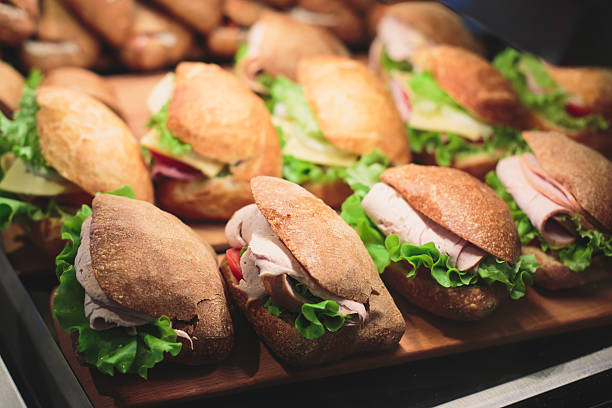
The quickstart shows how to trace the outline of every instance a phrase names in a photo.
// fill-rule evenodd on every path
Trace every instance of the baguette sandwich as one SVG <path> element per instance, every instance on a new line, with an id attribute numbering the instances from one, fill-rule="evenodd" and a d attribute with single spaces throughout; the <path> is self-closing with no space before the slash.
<path id="1" fill-rule="evenodd" d="M 276 356 L 290 365 L 307 366 L 338 360 L 357 353 L 389 349 L 397 344 L 405 330 L 405 321 L 381 280 L 372 261 L 357 235 L 338 215 L 335 211 L 302 187 L 282 179 L 267 177 L 255 177 L 251 182 L 255 203 L 238 210 L 226 225 L 226 235 L 231 247 L 221 265 L 221 270 L 233 299 L 256 331 Z"/>
<path id="2" fill-rule="evenodd" d="M 235 71 L 237 76 L 244 80 L 252 90 L 261 93 L 268 93 L 270 84 L 274 77 L 281 75 L 295 81 L 297 67 L 300 60 L 305 57 L 320 55 L 333 55 L 348 56 L 349 52 L 340 40 L 323 28 L 298 21 L 287 15 L 266 10 L 249 30 L 246 43 L 239 50 L 235 58 L 236 62 Z"/>
<path id="3" fill-rule="evenodd" d="M 152 91 L 148 103 L 152 115 L 149 125 L 151 129 L 140 141 L 153 156 L 152 176 L 156 181 L 156 196 L 161 207 L 181 217 L 193 219 L 228 219 L 236 210 L 253 201 L 248 180 L 257 175 L 281 176 L 281 162 L 279 140 L 264 102 L 235 77 L 217 65 L 200 63 L 182 63 L 177 66 L 175 74 L 168 74 Z"/>
<path id="4" fill-rule="evenodd" d="M 509 210 L 501 199 L 481 181 L 460 170 L 442 167 L 410 164 L 385 170 L 380 177 L 381 181 L 355 192 L 342 206 L 342 217 L 356 229 L 386 283 L 414 304 L 436 315 L 455 320 L 478 320 L 490 315 L 509 298 L 518 299 L 524 296 L 537 267 L 536 258 L 532 255 L 522 256 L 518 234 Z"/>
<path id="5" fill-rule="evenodd" d="M 326 55 L 300 59 L 297 71 L 297 83 L 283 76 L 276 78 L 272 84 L 268 106 L 272 112 L 274 122 L 282 139 L 283 178 L 302 185 L 333 207 L 338 207 L 351 192 L 346 182 L 351 183 L 351 174 L 355 169 L 377 163 L 383 165 L 408 163 L 412 158 L 402 121 L 395 107 L 391 96 L 381 80 L 374 75 L 363 63 L 344 57 Z"/>
<path id="6" fill-rule="evenodd" d="M 76 215 L 65 223 L 61 233 L 71 239 L 55 261 L 60 284 L 53 297 L 53 314 L 62 329 L 73 335 L 76 351 L 82 363 L 94 365 L 104 374 L 135 373 L 146 379 L 148 370 L 161 361 L 168 360 L 193 365 L 215 363 L 228 357 L 233 345 L 233 327 L 225 295 L 224 285 L 213 249 L 188 227 L 175 217 L 146 202 L 102 193 L 93 199 L 92 208 L 84 205 Z"/>
<path id="7" fill-rule="evenodd" d="M 584 67 L 556 67 L 541 60 L 532 54 L 508 48 L 494 59 L 494 64 L 511 82 L 519 96 L 521 103 L 529 109 L 528 129 L 548 130 L 561 132 L 603 153 L 609 158 L 612 154 L 612 142 L 610 124 L 612 117 L 612 71 L 606 68 Z"/>
<path id="8" fill-rule="evenodd" d="M 125 123 L 104 104 L 83 93 L 57 87 L 39 87 L 41 74 L 33 70 L 22 91 L 23 95 L 12 121 L 0 115 L 0 228 L 5 229 L 13 221 L 32 225 L 31 238 L 55 257 L 62 246 L 59 234 L 60 221 L 63 217 L 72 215 L 81 204 L 89 204 L 95 193 L 114 190 L 126 185 L 132 188 L 138 199 L 153 202 L 153 186 L 136 141 Z"/>
<path id="9" fill-rule="evenodd" d="M 506 158 L 499 162 L 495 171 L 487 175 L 487 181 L 508 204 L 519 232 L 523 253 L 534 254 L 542 267 L 536 277 L 536 284 L 548 290 L 565 289 L 612 277 L 612 163 L 599 153 L 558 132 L 524 131 L 524 137 L 533 152 Z"/>
<path id="10" fill-rule="evenodd" d="M 525 145 L 516 129 L 522 128 L 525 113 L 510 82 L 483 58 L 462 48 L 440 45 L 420 49 L 413 56 L 413 65 L 405 69 L 397 67 L 391 69 L 388 83 L 399 111 L 407 126 L 412 150 L 415 155 L 415 162 L 458 168 L 482 179 L 487 172 L 493 169 L 498 159 L 504 155 L 524 149 Z"/>
<path id="11" fill-rule="evenodd" d="M 394 70 L 398 69 L 410 71 L 414 54 L 421 48 L 437 45 L 448 45 L 463 48 L 469 51 L 482 55 L 484 54 L 484 48 L 475 38 L 458 15 L 443 5 L 435 2 L 403 2 L 385 7 L 377 17 L 376 28 L 376 36 L 370 47 L 369 56 L 370 67 L 376 72 L 386 77 Z"/>

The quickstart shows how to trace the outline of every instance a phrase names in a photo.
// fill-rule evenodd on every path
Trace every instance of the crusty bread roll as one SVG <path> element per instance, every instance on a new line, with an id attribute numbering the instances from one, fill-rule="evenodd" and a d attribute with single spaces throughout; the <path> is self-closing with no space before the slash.
<path id="1" fill-rule="evenodd" d="M 13 112 L 18 110 L 22 92 L 22 88 L 24 84 L 24 79 L 22 75 L 11 66 L 3 61 L 0 61 L 0 111 L 7 117 L 12 118 Z"/>
<path id="2" fill-rule="evenodd" d="M 130 34 L 134 20 L 134 0 L 64 0 L 81 19 L 103 37 L 107 41 L 114 46 L 122 46 L 128 38 Z"/>
<path id="3" fill-rule="evenodd" d="M 350 45 L 355 46 L 362 44 L 366 41 L 367 35 L 365 23 L 358 13 L 342 0 L 297 0 L 296 7 L 291 10 L 291 14 L 296 18 L 300 19 L 305 22 L 322 26 L 334 34 L 344 42 Z"/>
<path id="4" fill-rule="evenodd" d="M 435 79 L 438 85 L 463 107 L 476 117 L 495 125 L 505 126 L 517 129 L 522 129 L 525 122 L 525 112 L 521 105 L 517 95 L 510 82 L 491 64 L 483 58 L 462 48 L 441 45 L 421 49 L 415 53 L 413 60 L 416 70 L 430 72 Z"/>
<path id="5" fill-rule="evenodd" d="M 291 365 L 308 366 L 341 359 L 357 353 L 388 349 L 397 344 L 405 329 L 405 323 L 391 296 L 384 286 L 368 253 L 357 235 L 340 217 L 335 211 L 301 187 L 285 180 L 269 177 L 256 177 L 251 182 L 256 204 L 275 232 L 300 263 L 320 285 L 332 294 L 369 305 L 368 316 L 362 325 L 345 326 L 335 333 L 329 332 L 314 340 L 305 339 L 295 327 L 294 322 L 287 316 L 276 317 L 269 313 L 259 300 L 248 301 L 246 294 L 238 287 L 238 282 L 224 260 L 221 269 L 234 301 L 243 312 L 258 334 L 278 357 Z"/>
<path id="6" fill-rule="evenodd" d="M 11 0 L 0 3 L 0 43 L 15 45 L 19 44 L 25 40 L 36 32 L 39 15 L 39 8 L 37 0 Z"/>
<path id="7" fill-rule="evenodd" d="M 381 176 L 381 180 L 392 187 L 416 210 L 439 225 L 492 255 L 513 264 L 516 263 L 521 253 L 521 248 L 517 230 L 509 210 L 504 201 L 483 183 L 465 172 L 451 168 L 408 164 L 386 170 Z M 416 277 L 407 280 L 406 275 L 411 267 L 407 262 L 386 268 L 382 278 L 392 287 L 414 304 L 435 314 L 455 320 L 475 320 L 483 318 L 490 314 L 506 301 L 509 296 L 507 289 L 503 285 L 495 284 L 489 287 L 485 285 L 465 286 L 454 288 L 445 288 L 437 283 L 426 268 L 417 271 Z"/>
<path id="8" fill-rule="evenodd" d="M 344 57 L 326 55 L 303 58 L 298 65 L 297 78 L 302 87 L 307 101 L 313 112 L 326 139 L 341 149 L 360 155 L 368 153 L 375 149 L 379 149 L 395 164 L 408 163 L 412 158 L 403 123 L 390 94 L 383 82 L 370 71 L 364 63 Z"/>
<path id="9" fill-rule="evenodd" d="M 83 93 L 62 88 L 46 87 L 38 87 L 36 99 L 39 109 L 36 118 L 38 135 L 42 153 L 49 165 L 65 178 L 75 184 L 88 193 L 93 195 L 99 192 L 110 191 L 128 185 L 133 189 L 138 199 L 153 202 L 153 189 L 150 177 L 142 159 L 137 142 L 125 123 L 104 104 Z"/>
<path id="10" fill-rule="evenodd" d="M 202 364 L 220 361 L 227 357 L 233 345 L 233 327 L 225 294 L 224 285 L 213 250 L 192 230 L 171 214 L 165 212 L 148 203 L 117 196 L 102 194 L 93 199 L 90 235 L 90 250 L 93 273 L 101 289 L 111 300 L 128 309 L 155 317 L 166 315 L 171 319 L 174 328 L 185 331 L 193 340 L 193 350 L 186 339 L 177 337 L 184 345 L 175 360 L 188 364 Z"/>
<path id="11" fill-rule="evenodd" d="M 105 79 L 92 71 L 76 67 L 60 67 L 51 70 L 45 73 L 41 86 L 50 86 L 67 88 L 87 94 L 104 103 L 121 117 L 121 111 L 115 91 Z"/>
<path id="12" fill-rule="evenodd" d="M 269 113 L 262 100 L 250 91 L 235 76 L 216 65 L 199 63 L 180 63 L 176 70 L 175 90 L 168 108 L 167 128 L 182 142 L 191 144 L 194 151 L 208 158 L 227 163 L 231 175 L 195 181 L 184 181 L 161 179 L 157 185 L 157 197 L 161 206 L 179 216 L 194 219 L 227 219 L 239 208 L 253 201 L 248 182 L 256 175 L 281 176 L 280 144 Z"/>
<path id="13" fill-rule="evenodd" d="M 186 22 L 198 32 L 202 34 L 208 34 L 216 27 L 220 25 L 222 18 L 222 10 L 223 0 L 205 0 L 201 1 L 185 0 L 156 0 L 154 1 L 169 11 L 181 20 Z"/>

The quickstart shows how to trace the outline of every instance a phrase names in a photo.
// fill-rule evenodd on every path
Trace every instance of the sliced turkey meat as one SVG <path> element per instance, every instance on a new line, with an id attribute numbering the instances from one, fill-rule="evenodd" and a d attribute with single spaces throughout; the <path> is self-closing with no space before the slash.
<path id="1" fill-rule="evenodd" d="M 242 208 L 235 213 L 226 226 L 225 232 L 229 245 L 236 248 L 247 247 L 240 260 L 243 277 L 237 287 L 248 295 L 249 300 L 260 299 L 269 294 L 278 303 L 293 311 L 307 301 L 294 290 L 291 280 L 304 284 L 313 295 L 322 299 L 336 301 L 340 307 L 339 312 L 344 315 L 356 314 L 361 322 L 366 320 L 366 310 L 363 304 L 336 296 L 319 285 L 307 272 L 273 231 L 265 218 L 255 204 L 251 204 Z"/>
<path id="2" fill-rule="evenodd" d="M 508 157 L 498 162 L 496 172 L 502 184 L 521 209 L 528 217 L 533 225 L 542 235 L 547 242 L 554 245 L 571 245 L 575 240 L 575 234 L 569 231 L 567 226 L 558 216 L 565 215 L 571 216 L 582 211 L 572 194 L 546 175 L 532 153 L 526 153 L 519 156 Z"/>
<path id="3" fill-rule="evenodd" d="M 387 53 L 392 60 L 399 61 L 410 61 L 414 53 L 419 49 L 428 46 L 436 45 L 434 42 L 426 37 L 420 32 L 403 23 L 400 19 L 392 15 L 386 15 L 381 18 L 378 27 L 378 37 L 382 43 Z"/>
<path id="4" fill-rule="evenodd" d="M 462 271 L 475 268 L 488 253 L 431 220 L 411 207 L 409 203 L 392 187 L 384 183 L 376 183 L 364 198 L 362 202 L 362 207 L 368 216 L 385 235 L 397 234 L 402 241 L 417 246 L 432 242 L 441 253 L 447 254 L 455 267 Z"/>

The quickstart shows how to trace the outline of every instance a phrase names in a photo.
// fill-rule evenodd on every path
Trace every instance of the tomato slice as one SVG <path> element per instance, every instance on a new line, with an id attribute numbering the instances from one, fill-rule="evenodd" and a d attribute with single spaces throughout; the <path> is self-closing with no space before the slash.
<path id="1" fill-rule="evenodd" d="M 239 281 L 243 279 L 243 276 L 240 264 L 241 254 L 240 256 L 241 248 L 231 248 L 226 251 L 226 257 L 231 270 L 235 278 Z"/>
<path id="2" fill-rule="evenodd" d="M 200 174 L 201 172 L 197 169 L 177 160 L 159 153 L 149 149 L 150 154 L 154 159 L 162 164 L 175 168 L 181 172 L 191 174 Z"/>
<path id="3" fill-rule="evenodd" d="M 575 117 L 581 117 L 586 116 L 592 113 L 592 110 L 588 107 L 570 102 L 569 101 L 566 105 L 566 111 L 571 115 Z"/>

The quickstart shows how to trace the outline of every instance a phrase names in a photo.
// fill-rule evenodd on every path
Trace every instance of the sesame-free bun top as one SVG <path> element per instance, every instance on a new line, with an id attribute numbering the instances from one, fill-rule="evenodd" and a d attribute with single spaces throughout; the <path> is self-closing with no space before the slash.
<path id="1" fill-rule="evenodd" d="M 612 163 L 598 152 L 573 140 L 562 133 L 554 132 L 526 131 L 523 136 L 535 155 L 546 174 L 558 182 L 572 194 L 583 209 L 592 216 L 608 230 L 612 229 Z"/>
<path id="2" fill-rule="evenodd" d="M 484 48 L 474 37 L 465 25 L 459 15 L 455 13 L 443 5 L 433 2 L 403 2 L 386 7 L 384 14 L 393 16 L 403 23 L 420 32 L 426 37 L 431 40 L 436 44 L 443 44 L 460 47 L 482 55 L 484 54 Z"/>
<path id="3" fill-rule="evenodd" d="M 371 275 L 375 267 L 372 260 L 355 231 L 332 209 L 321 200 L 297 184 L 278 178 L 261 176 L 251 179 L 251 186 L 256 205 L 268 222 L 273 230 L 314 280 L 331 293 L 340 297 L 363 303 L 367 302 L 372 291 Z"/>
<path id="4" fill-rule="evenodd" d="M 404 125 L 390 94 L 382 81 L 362 62 L 339 56 L 315 56 L 302 59 L 298 65 L 297 78 L 303 89 L 305 97 L 316 118 L 324 136 L 333 144 L 342 149 L 359 155 L 368 153 L 374 149 L 379 149 L 394 163 L 402 164 L 411 161 L 411 153 L 405 131 Z"/>
<path id="5" fill-rule="evenodd" d="M 36 116 L 37 130 L 42 153 L 47 163 L 61 175 L 90 194 L 114 190 L 125 185 L 130 186 L 138 199 L 153 202 L 153 188 L 149 173 L 143 161 L 137 142 L 125 123 L 103 103 L 83 93 L 63 88 L 47 87 L 38 87 L 36 98 L 39 110 Z"/>
<path id="6" fill-rule="evenodd" d="M 397 190 L 411 206 L 438 224 L 496 257 L 514 264 L 520 255 L 521 246 L 517 230 L 507 205 L 491 188 L 467 173 L 453 168 L 410 164 L 386 170 L 381 176 L 382 180 Z"/>
<path id="7" fill-rule="evenodd" d="M 93 199 L 90 235 L 90 250 L 93 273 L 100 287 L 109 298 L 126 308 L 155 317 L 166 315 L 173 321 L 185 322 L 193 326 L 192 338 L 194 342 L 193 354 L 207 353 L 207 340 L 227 339 L 222 342 L 224 351 L 230 350 L 233 328 L 224 291 L 224 287 L 214 252 L 195 232 L 174 216 L 146 202 L 101 193 Z"/>
<path id="8" fill-rule="evenodd" d="M 231 73 L 214 64 L 183 62 L 176 67 L 175 89 L 169 104 L 167 126 L 174 136 L 193 147 L 194 151 L 206 157 L 229 164 L 235 178 L 248 180 L 253 175 L 259 174 L 280 176 L 281 170 L 280 144 L 269 113 L 263 101 L 251 91 Z"/>
<path id="9" fill-rule="evenodd" d="M 523 127 L 525 112 L 520 103 L 517 95 L 510 82 L 490 63 L 478 55 L 461 48 L 443 45 L 421 48 L 413 57 L 413 62 L 417 70 L 431 73 L 438 85 L 463 107 L 476 116 L 492 124 L 518 128 Z"/>
<path id="10" fill-rule="evenodd" d="M 295 81 L 297 65 L 301 58 L 318 55 L 334 55 L 349 56 L 349 52 L 341 41 L 326 29 L 313 25 L 301 22 L 286 15 L 270 11 L 264 11 L 252 31 L 249 40 L 259 44 L 256 51 L 258 60 L 263 70 L 273 75 L 283 75 Z M 257 30 L 262 31 L 257 35 Z"/>
<path id="11" fill-rule="evenodd" d="M 547 71 L 556 82 L 567 92 L 572 95 L 577 95 L 582 103 L 597 113 L 601 113 L 605 117 L 608 122 L 612 121 L 612 69 L 607 68 L 587 67 L 559 67 L 547 64 Z"/>

